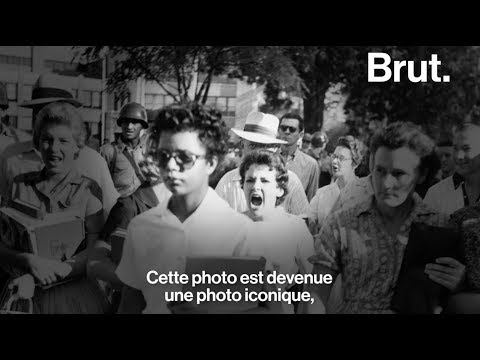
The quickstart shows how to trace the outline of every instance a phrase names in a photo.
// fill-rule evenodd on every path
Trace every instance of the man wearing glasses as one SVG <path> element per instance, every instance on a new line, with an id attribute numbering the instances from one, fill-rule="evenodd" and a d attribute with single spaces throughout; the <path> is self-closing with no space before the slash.
<path id="1" fill-rule="evenodd" d="M 300 179 L 306 194 L 309 201 L 314 197 L 319 185 L 320 169 L 316 160 L 310 156 L 302 152 L 298 147 L 298 141 L 304 136 L 304 120 L 300 115 L 293 113 L 286 113 L 280 120 L 280 124 L 279 139 L 286 141 L 281 147 L 281 153 L 287 164 L 288 169 L 296 174 Z"/>

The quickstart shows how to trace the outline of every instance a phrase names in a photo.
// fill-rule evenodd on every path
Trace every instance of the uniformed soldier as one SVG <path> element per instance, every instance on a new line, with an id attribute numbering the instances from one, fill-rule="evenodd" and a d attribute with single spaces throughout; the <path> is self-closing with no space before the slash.
<path id="1" fill-rule="evenodd" d="M 129 196 L 139 188 L 146 180 L 140 169 L 140 163 L 144 160 L 145 152 L 145 137 L 142 136 L 142 129 L 148 129 L 147 115 L 146 110 L 138 103 L 133 102 L 125 105 L 121 108 L 117 124 L 122 128 L 122 133 L 118 140 L 101 147 L 100 152 L 107 162 L 115 186 L 121 197 Z"/>

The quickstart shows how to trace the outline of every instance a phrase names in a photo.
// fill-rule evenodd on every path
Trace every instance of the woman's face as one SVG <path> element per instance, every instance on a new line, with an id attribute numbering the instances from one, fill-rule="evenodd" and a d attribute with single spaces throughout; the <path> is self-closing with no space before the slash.
<path id="1" fill-rule="evenodd" d="M 275 208 L 277 199 L 283 195 L 284 191 L 279 187 L 276 179 L 277 175 L 277 171 L 274 169 L 270 170 L 268 166 L 266 165 L 253 164 L 247 169 L 243 186 L 244 191 L 250 213 L 254 219 L 262 219 L 264 215 Z"/>
<path id="2" fill-rule="evenodd" d="M 79 148 L 73 136 L 71 127 L 64 125 L 52 125 L 46 127 L 41 133 L 39 142 L 41 155 L 46 168 L 50 173 L 59 174 L 68 172 L 74 164 L 76 154 L 79 152 Z"/>
<path id="3" fill-rule="evenodd" d="M 160 135 L 156 157 L 159 164 L 160 172 L 163 180 L 167 188 L 175 195 L 184 196 L 200 190 L 203 186 L 208 186 L 208 179 L 215 169 L 217 163 L 216 159 L 209 161 L 205 160 L 206 153 L 206 149 L 199 139 L 197 132 L 187 132 L 174 133 L 166 131 Z"/>
<path id="4" fill-rule="evenodd" d="M 401 205 L 413 194 L 416 185 L 420 179 L 419 171 L 420 157 L 414 152 L 407 147 L 392 150 L 385 147 L 381 147 L 375 152 L 374 159 L 372 176 L 372 180 L 376 201 L 389 207 L 397 207 Z"/>
<path id="5" fill-rule="evenodd" d="M 352 155 L 350 150 L 342 146 L 337 146 L 332 156 L 332 170 L 334 177 L 339 177 L 341 176 L 345 178 L 350 178 L 354 173 L 354 169 L 353 164 Z"/>

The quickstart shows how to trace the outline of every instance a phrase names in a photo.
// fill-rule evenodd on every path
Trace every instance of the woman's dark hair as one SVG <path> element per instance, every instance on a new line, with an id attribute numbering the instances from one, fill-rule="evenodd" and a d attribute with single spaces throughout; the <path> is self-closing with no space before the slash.
<path id="1" fill-rule="evenodd" d="M 419 168 L 421 174 L 425 174 L 425 172 L 429 170 L 429 162 L 435 149 L 435 144 L 433 140 L 423 132 L 419 126 L 409 122 L 395 122 L 390 124 L 385 128 L 378 131 L 372 136 L 370 144 L 370 152 L 374 157 L 377 150 L 381 147 L 385 147 L 392 150 L 398 149 L 403 147 L 407 147 L 421 158 Z"/>
<path id="2" fill-rule="evenodd" d="M 285 162 L 281 156 L 277 154 L 267 150 L 255 150 L 248 154 L 242 161 L 239 169 L 241 178 L 241 183 L 242 189 L 245 179 L 245 175 L 248 169 L 253 165 L 267 165 L 270 170 L 276 170 L 276 180 L 278 185 L 283 191 L 283 195 L 277 199 L 276 206 L 280 205 L 284 200 L 288 192 L 288 170 L 286 166 Z"/>
<path id="3" fill-rule="evenodd" d="M 165 107 L 159 111 L 156 117 L 152 128 L 148 146 L 150 154 L 157 149 L 161 132 L 171 132 L 175 133 L 191 131 L 197 132 L 200 140 L 206 149 L 206 158 L 210 161 L 213 157 L 217 157 L 219 163 L 222 161 L 228 150 L 227 142 L 228 140 L 228 131 L 222 118 L 222 114 L 217 110 L 204 107 L 197 103 L 190 103 L 186 104 L 177 104 Z"/>

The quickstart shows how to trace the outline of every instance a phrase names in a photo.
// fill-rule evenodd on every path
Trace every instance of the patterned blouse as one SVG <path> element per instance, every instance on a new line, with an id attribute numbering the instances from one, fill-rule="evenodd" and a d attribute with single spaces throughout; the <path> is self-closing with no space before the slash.
<path id="1" fill-rule="evenodd" d="M 342 275 L 343 301 L 339 309 L 339 313 L 394 313 L 390 309 L 390 304 L 402 261 L 412 222 L 419 222 L 434 226 L 446 227 L 448 223 L 447 216 L 436 212 L 423 203 L 418 195 L 414 193 L 414 207 L 410 214 L 401 227 L 398 235 L 392 237 L 385 229 L 382 218 L 374 205 L 374 197 L 345 210 L 332 213 L 327 219 L 321 231 L 315 238 L 315 255 L 310 258 L 311 263 L 328 267 Z"/>

